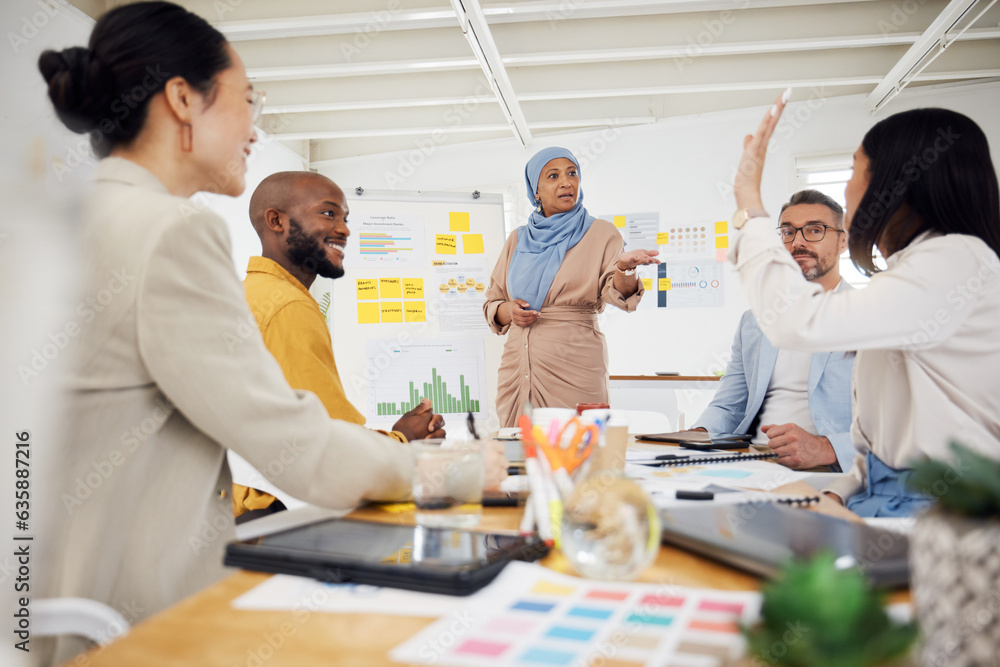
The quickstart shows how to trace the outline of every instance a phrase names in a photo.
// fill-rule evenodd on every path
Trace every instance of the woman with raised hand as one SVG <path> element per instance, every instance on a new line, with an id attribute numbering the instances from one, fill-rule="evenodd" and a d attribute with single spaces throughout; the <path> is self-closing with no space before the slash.
<path id="1" fill-rule="evenodd" d="M 81 320 L 74 344 L 67 419 L 71 439 L 62 451 L 48 455 L 47 481 L 56 498 L 48 546 L 58 560 L 47 573 L 56 585 L 45 595 L 86 597 L 136 611 L 138 621 L 223 577 L 223 547 L 234 535 L 226 450 L 235 450 L 280 489 L 312 504 L 345 509 L 364 499 L 399 499 L 409 495 L 413 462 L 408 447 L 358 425 L 332 420 L 314 394 L 292 390 L 258 334 L 233 264 L 229 235 L 224 220 L 188 199 L 199 190 L 240 195 L 263 96 L 249 83 L 242 61 L 223 36 L 203 19 L 172 3 L 132 3 L 109 11 L 96 23 L 88 47 L 44 52 L 38 63 L 59 118 L 74 132 L 88 133 L 100 161 L 83 213 L 81 287 L 84 300 L 100 295 L 100 306 Z"/>
<path id="2" fill-rule="evenodd" d="M 760 185 L 767 145 L 785 105 L 780 98 L 753 135 L 747 135 L 734 188 L 739 209 L 733 221 L 738 232 L 729 257 L 737 267 L 754 315 L 772 344 L 794 350 L 857 350 L 853 382 L 853 440 L 858 453 L 849 475 L 826 489 L 830 495 L 861 516 L 907 516 L 930 501 L 905 487 L 906 471 L 920 458 L 950 459 L 948 444 L 954 438 L 994 458 L 1000 458 L 1000 341 L 1000 198 L 997 178 L 984 132 L 970 118 L 950 110 L 931 108 L 903 111 L 879 122 L 867 132 L 854 156 L 854 172 L 846 188 L 846 226 L 852 262 L 873 278 L 864 290 L 830 293 L 805 280 L 791 256 L 783 249 L 761 200 Z M 876 246 L 886 260 L 887 269 L 879 271 L 872 260 Z"/>
<path id="3" fill-rule="evenodd" d="M 578 403 L 608 403 L 608 355 L 606 341 L 596 322 L 606 303 L 628 312 L 635 311 L 644 290 L 635 273 L 638 265 L 657 264 L 657 251 L 635 250 L 623 254 L 623 238 L 609 221 L 595 219 L 583 206 L 579 161 L 566 148 L 552 147 L 537 152 L 526 165 L 525 178 L 528 196 L 534 208 L 527 224 L 510 234 L 493 271 L 484 306 L 486 321 L 494 333 L 507 336 L 498 379 L 497 413 L 503 427 L 513 426 L 527 400 L 535 407 L 574 407 Z"/>

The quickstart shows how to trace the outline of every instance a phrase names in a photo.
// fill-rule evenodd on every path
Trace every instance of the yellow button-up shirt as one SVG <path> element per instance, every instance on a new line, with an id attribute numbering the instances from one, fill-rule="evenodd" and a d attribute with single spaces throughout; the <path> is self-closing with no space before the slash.
<path id="1" fill-rule="evenodd" d="M 335 362 L 329 329 L 318 304 L 304 285 L 277 263 L 264 257 L 250 257 L 245 282 L 247 300 L 266 345 L 281 367 L 291 387 L 310 391 L 320 398 L 332 418 L 363 425 L 366 419 L 347 399 Z M 250 488 L 234 484 L 233 505 L 236 516 L 247 510 L 267 508 L 275 497 Z M 408 442 L 403 433 L 379 431 L 401 442 Z"/>

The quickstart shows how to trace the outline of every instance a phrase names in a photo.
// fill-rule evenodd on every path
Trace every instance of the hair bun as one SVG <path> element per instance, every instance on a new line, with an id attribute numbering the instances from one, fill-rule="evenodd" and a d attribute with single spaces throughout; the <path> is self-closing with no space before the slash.
<path id="1" fill-rule="evenodd" d="M 83 133 L 95 129 L 99 121 L 108 114 L 113 92 L 113 82 L 110 74 L 90 48 L 72 47 L 59 52 L 50 50 L 43 52 L 39 59 L 38 66 L 48 85 L 48 93 L 63 123 L 74 132 Z"/>

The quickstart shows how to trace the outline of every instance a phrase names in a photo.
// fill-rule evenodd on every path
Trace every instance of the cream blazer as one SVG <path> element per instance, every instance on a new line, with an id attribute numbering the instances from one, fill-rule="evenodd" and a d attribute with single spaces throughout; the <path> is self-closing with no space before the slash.
<path id="1" fill-rule="evenodd" d="M 74 364 L 69 379 L 68 442 L 46 459 L 50 506 L 44 544 L 52 561 L 46 595 L 82 596 L 111 604 L 133 622 L 147 617 L 228 574 L 222 563 L 224 547 L 234 536 L 226 448 L 236 451 L 281 489 L 311 504 L 344 509 L 364 499 L 401 499 L 409 494 L 412 464 L 408 447 L 355 424 L 330 419 L 322 403 L 311 393 L 290 389 L 280 368 L 263 343 L 234 268 L 227 226 L 220 217 L 168 192 L 152 173 L 130 161 L 111 157 L 98 164 L 96 186 L 86 202 L 80 254 L 83 262 L 82 297 L 72 317 L 80 329 L 73 341 Z"/>

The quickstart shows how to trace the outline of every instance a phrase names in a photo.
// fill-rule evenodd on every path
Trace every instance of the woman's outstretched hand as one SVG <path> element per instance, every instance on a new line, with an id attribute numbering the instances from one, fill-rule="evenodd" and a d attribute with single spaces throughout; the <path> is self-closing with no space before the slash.
<path id="1" fill-rule="evenodd" d="M 632 269 L 640 265 L 659 264 L 660 262 L 656 257 L 660 251 L 652 250 L 638 249 L 623 253 L 617 258 L 616 263 L 617 268 L 623 271 Z"/>
<path id="2" fill-rule="evenodd" d="M 764 164 L 769 143 L 790 94 L 789 88 L 778 97 L 773 107 L 766 112 L 756 132 L 744 138 L 744 148 L 734 181 L 734 194 L 738 208 L 764 209 L 760 189 Z"/>

